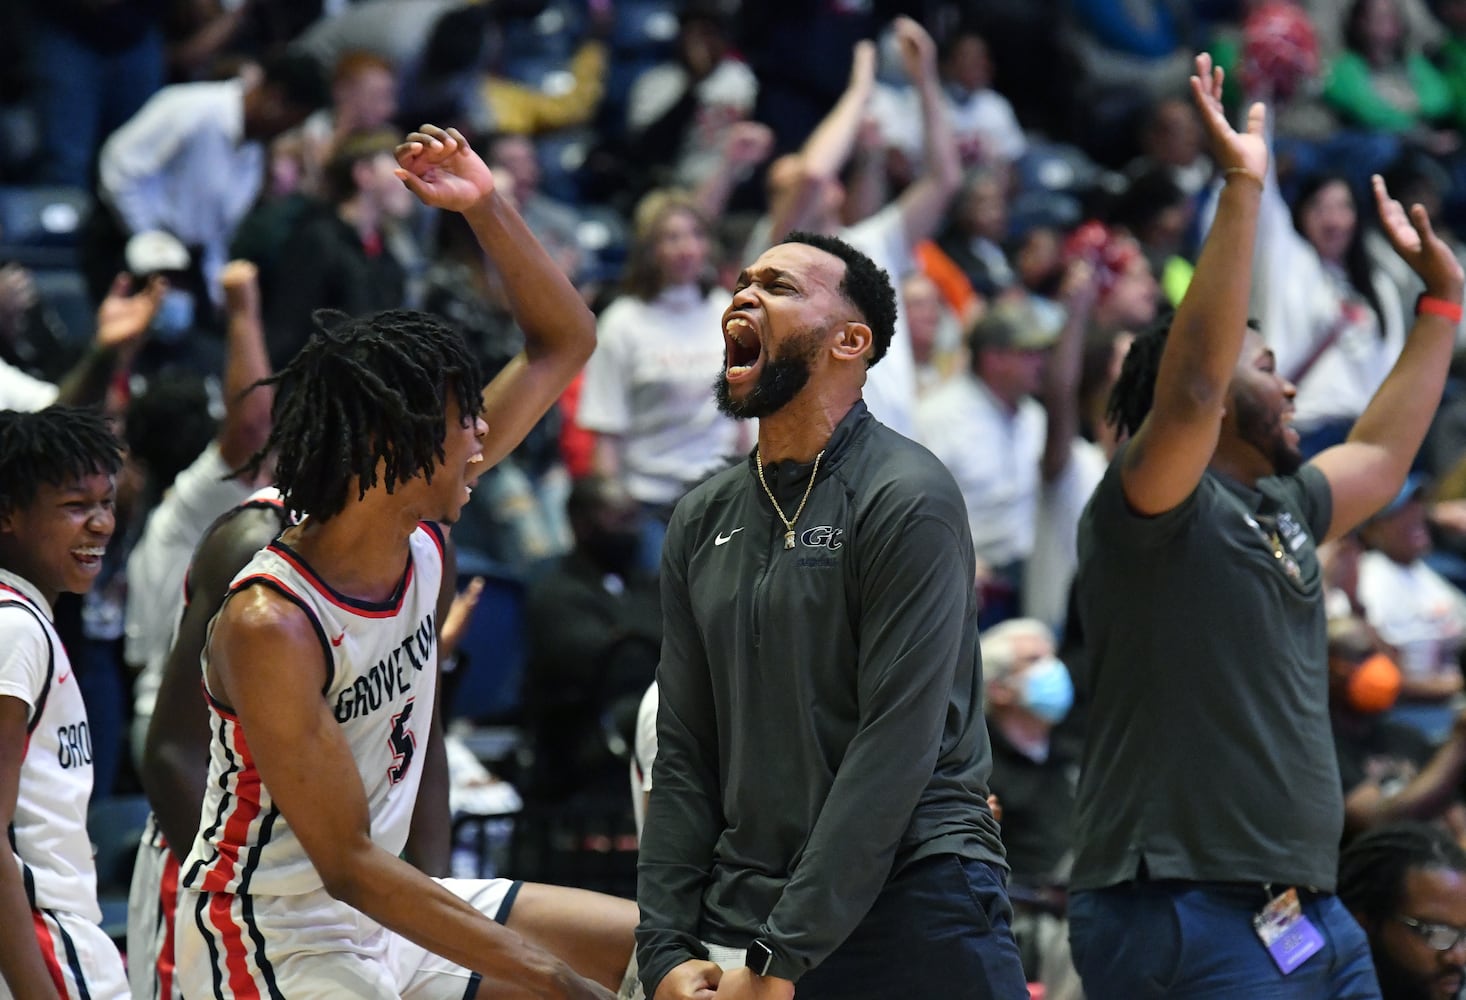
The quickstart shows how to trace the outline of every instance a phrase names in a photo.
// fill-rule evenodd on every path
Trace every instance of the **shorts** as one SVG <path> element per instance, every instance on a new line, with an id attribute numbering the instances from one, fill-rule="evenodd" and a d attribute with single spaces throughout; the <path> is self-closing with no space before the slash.
<path id="1" fill-rule="evenodd" d="M 256 997 L 295 1000 L 337 1000 L 342 997 L 383 1000 L 467 1000 L 478 992 L 479 975 L 416 945 L 327 894 L 323 889 L 302 895 L 284 897 L 203 893 L 185 888 L 180 894 L 176 922 L 176 972 L 179 989 L 192 1000 Z M 505 879 L 480 880 L 435 879 L 438 883 L 496 922 L 505 923 L 522 882 Z"/>
<path id="2" fill-rule="evenodd" d="M 121 957 L 112 941 L 98 925 L 75 913 L 45 909 L 32 911 L 34 933 L 47 969 L 58 992 L 66 1000 L 128 1000 L 130 993 Z M 13 995 L 0 977 L 0 1000 L 12 1000 Z"/>
<path id="3" fill-rule="evenodd" d="M 174 972 L 174 917 L 178 896 L 179 864 L 157 828 L 155 819 L 150 815 L 138 849 L 128 898 L 127 942 L 127 972 L 134 1000 L 179 1000 L 181 995 L 176 986 Z"/>

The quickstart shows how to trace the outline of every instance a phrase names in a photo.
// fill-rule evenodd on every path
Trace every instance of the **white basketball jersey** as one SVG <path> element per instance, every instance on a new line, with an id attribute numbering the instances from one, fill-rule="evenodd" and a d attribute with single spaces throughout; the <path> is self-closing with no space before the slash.
<path id="1" fill-rule="evenodd" d="M 7 832 L 31 908 L 68 911 L 94 923 L 100 920 L 93 853 L 86 826 L 87 808 L 93 782 L 92 748 L 86 710 L 69 658 L 52 624 L 49 606 L 29 581 L 0 570 L 0 695 L 14 696 L 29 704 L 28 735 L 21 764 L 17 803 L 13 820 Z"/>
<path id="2" fill-rule="evenodd" d="M 257 554 L 232 582 L 231 592 L 266 585 L 304 610 L 314 624 L 330 670 L 324 694 L 348 742 L 367 798 L 373 840 L 391 854 L 400 854 L 408 838 L 434 706 L 437 672 L 435 613 L 443 566 L 440 529 L 425 522 L 411 535 L 409 563 L 394 598 L 382 604 L 364 603 L 333 591 L 280 539 Z M 199 833 L 184 867 L 184 886 L 207 892 L 295 895 L 322 889 L 321 879 L 261 780 L 237 717 L 208 690 L 212 730 L 210 771 Z"/>

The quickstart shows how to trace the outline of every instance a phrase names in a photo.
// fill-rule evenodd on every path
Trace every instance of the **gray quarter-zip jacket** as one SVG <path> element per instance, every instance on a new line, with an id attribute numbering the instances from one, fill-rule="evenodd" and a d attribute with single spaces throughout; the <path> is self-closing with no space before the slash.
<path id="1" fill-rule="evenodd" d="M 911 861 L 943 853 L 1004 864 L 997 825 L 986 804 L 991 752 L 983 716 L 972 546 L 963 501 L 950 473 L 927 450 L 878 423 L 858 401 L 826 445 L 809 501 L 795 525 L 796 548 L 785 549 L 785 530 L 758 481 L 752 457 L 695 488 L 675 509 L 661 563 L 664 639 L 659 670 L 658 757 L 640 855 L 638 957 L 648 997 L 672 967 L 705 953 L 702 940 L 742 948 L 758 936 L 775 952 L 769 973 L 795 981 L 837 948 L 860 923 L 887 882 Z M 813 465 L 788 462 L 766 468 L 766 477 L 786 515 L 794 515 Z"/>

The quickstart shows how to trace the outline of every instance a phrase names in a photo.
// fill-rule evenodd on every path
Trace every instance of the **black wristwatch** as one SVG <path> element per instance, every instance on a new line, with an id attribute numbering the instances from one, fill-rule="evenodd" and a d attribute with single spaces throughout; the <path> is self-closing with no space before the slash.
<path id="1" fill-rule="evenodd" d="M 774 958 L 774 953 L 767 943 L 756 938 L 748 947 L 746 955 L 746 966 L 757 975 L 762 976 L 768 975 L 770 967 Z"/>

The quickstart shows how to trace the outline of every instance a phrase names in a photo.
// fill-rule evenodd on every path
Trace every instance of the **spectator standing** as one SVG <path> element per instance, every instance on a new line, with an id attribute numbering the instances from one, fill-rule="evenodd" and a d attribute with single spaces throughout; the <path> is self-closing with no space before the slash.
<path id="1" fill-rule="evenodd" d="M 999 303 L 973 327 L 969 339 L 971 370 L 957 375 L 921 400 L 917 412 L 917 438 L 950 470 L 962 494 L 977 559 L 977 581 L 982 597 L 980 626 L 985 628 L 1018 614 L 1026 560 L 1032 552 L 1047 418 L 1035 396 L 1042 386 L 1045 354 L 1059 332 L 1042 325 L 1031 311 L 1016 303 Z"/>
<path id="2" fill-rule="evenodd" d="M 713 287 L 708 225 L 689 194 L 665 190 L 648 195 L 638 207 L 631 256 L 623 281 L 625 292 L 610 304 L 599 319 L 596 350 L 587 366 L 577 414 L 578 425 L 597 434 L 595 465 L 599 474 L 618 481 L 645 510 L 644 567 L 656 566 L 664 526 L 673 506 L 692 485 L 723 466 L 746 445 L 740 425 L 720 412 L 708 388 L 724 361 L 720 336 L 723 296 Z"/>
<path id="3" fill-rule="evenodd" d="M 401 236 L 395 228 L 412 214 L 416 204 L 411 194 L 394 175 L 397 134 L 381 129 L 349 136 L 336 146 L 324 176 L 327 210 L 301 223 L 280 253 L 269 299 L 264 302 L 265 326 L 271 366 L 282 367 L 302 348 L 315 328 L 311 316 L 316 309 L 329 309 L 355 315 L 403 307 L 406 294 L 406 273 L 392 246 Z"/>
<path id="4" fill-rule="evenodd" d="M 113 251 L 130 235 L 151 230 L 165 230 L 190 248 L 198 269 L 198 287 L 191 288 L 200 306 L 221 296 L 217 279 L 227 259 L 229 240 L 261 190 L 265 176 L 265 142 L 296 126 L 325 101 L 325 87 L 315 63 L 304 57 L 290 56 L 267 60 L 259 80 L 238 79 L 172 85 L 159 92 L 104 143 L 99 161 L 101 209 L 92 226 L 94 270 L 113 259 Z"/>

